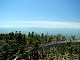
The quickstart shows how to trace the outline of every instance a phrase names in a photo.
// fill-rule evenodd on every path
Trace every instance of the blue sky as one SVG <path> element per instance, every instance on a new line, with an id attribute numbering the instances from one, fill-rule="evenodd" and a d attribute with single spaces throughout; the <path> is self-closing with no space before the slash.
<path id="1" fill-rule="evenodd" d="M 60 24 L 63 23 L 63 24 L 59 26 L 61 26 L 65 23 L 67 23 L 67 25 L 71 25 L 70 24 L 70 23 L 68 24 L 68 22 L 71 22 L 71 23 L 75 22 L 76 27 L 77 25 L 80 26 L 79 24 L 80 22 L 80 0 L 0 0 L 0 22 L 2 22 L 1 26 L 2 25 L 3 27 L 3 25 L 7 27 L 8 27 L 7 25 L 9 24 L 10 25 L 9 23 L 13 24 L 12 26 L 15 24 L 15 25 L 19 25 L 23 26 L 25 25 L 21 25 L 25 22 L 30 22 L 30 21 L 32 22 L 38 21 L 40 22 L 39 23 L 42 23 L 42 21 L 45 21 L 45 24 L 47 20 L 48 22 L 50 23 L 46 25 L 48 25 L 52 22 L 60 22 Z M 22 23 L 14 23 L 16 22 L 17 21 L 23 21 Z M 26 24 L 28 25 L 25 24 L 27 26 L 31 25 L 31 23 Z M 35 24 L 33 23 L 32 26 L 37 24 L 36 23 L 38 23 L 38 22 L 36 22 Z"/>

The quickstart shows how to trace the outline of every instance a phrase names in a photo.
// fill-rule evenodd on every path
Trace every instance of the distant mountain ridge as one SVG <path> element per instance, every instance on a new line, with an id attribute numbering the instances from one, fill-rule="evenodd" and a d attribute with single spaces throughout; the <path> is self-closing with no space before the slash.
<path id="1" fill-rule="evenodd" d="M 77 38 L 80 39 L 80 28 L 49 28 L 37 27 L 28 27 L 24 28 L 0 28 L 0 33 L 8 33 L 13 31 L 13 32 L 17 31 L 21 31 L 23 33 L 27 34 L 28 32 L 32 32 L 33 31 L 39 34 L 43 33 L 46 34 L 48 33 L 50 35 L 60 34 L 67 35 L 76 35 Z"/>

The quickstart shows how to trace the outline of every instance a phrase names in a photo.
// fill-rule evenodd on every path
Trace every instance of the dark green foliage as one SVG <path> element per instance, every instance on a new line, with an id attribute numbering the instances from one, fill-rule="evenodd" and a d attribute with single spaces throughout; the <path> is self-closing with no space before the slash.
<path id="1" fill-rule="evenodd" d="M 77 45 L 72 42 L 74 39 L 75 41 L 75 35 L 68 38 L 69 37 L 64 36 L 60 34 L 54 35 L 50 35 L 46 34 L 46 35 L 42 33 L 41 35 L 37 34 L 33 32 L 30 33 L 29 31 L 28 35 L 26 35 L 22 33 L 21 32 L 21 31 L 18 32 L 17 30 L 15 33 L 13 32 L 5 34 L 0 34 L 0 60 L 15 59 L 17 56 L 18 58 L 16 59 L 21 60 L 19 59 L 33 60 L 37 60 L 41 59 L 52 60 L 56 59 L 58 60 L 58 59 L 60 55 L 64 55 L 68 53 L 69 56 L 72 57 L 73 57 L 73 54 L 75 54 L 79 55 L 79 59 L 80 57 L 80 46 L 79 44 Z M 67 39 L 68 39 L 70 38 L 70 41 L 66 43 L 63 44 L 65 45 L 60 45 L 58 46 L 56 45 L 53 47 L 54 46 L 50 47 L 51 46 L 43 47 L 41 49 L 41 46 L 47 45 L 51 43 L 55 43 L 67 41 Z"/>

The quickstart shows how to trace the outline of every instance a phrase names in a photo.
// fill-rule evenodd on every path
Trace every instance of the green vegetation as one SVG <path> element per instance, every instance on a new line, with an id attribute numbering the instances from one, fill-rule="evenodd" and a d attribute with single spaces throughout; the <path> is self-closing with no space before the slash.
<path id="1" fill-rule="evenodd" d="M 71 60 L 75 59 L 74 57 L 78 58 L 80 60 L 80 44 L 77 44 L 72 41 L 77 40 L 75 37 L 75 36 L 76 35 L 72 36 L 67 37 L 69 36 L 64 36 L 60 34 L 54 35 L 43 34 L 43 32 L 40 36 L 40 34 L 37 34 L 33 32 L 30 33 L 29 31 L 28 35 L 26 35 L 22 33 L 20 32 L 22 31 L 17 32 L 17 30 L 15 33 L 13 32 L 5 34 L 0 34 L 0 60 L 8 60 L 6 59 L 10 60 L 15 59 L 19 60 L 23 59 L 28 60 L 40 60 L 38 59 L 45 60 L 58 60 L 63 58 L 66 59 Z M 61 42 L 63 43 L 58 43 Z"/>

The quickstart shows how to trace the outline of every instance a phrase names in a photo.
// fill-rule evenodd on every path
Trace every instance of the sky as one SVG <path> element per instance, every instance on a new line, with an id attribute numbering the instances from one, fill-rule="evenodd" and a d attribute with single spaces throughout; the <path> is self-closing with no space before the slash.
<path id="1" fill-rule="evenodd" d="M 80 25 L 80 0 L 0 0 L 0 20 L 1 24 L 0 22 L 0 27 L 5 27 L 3 28 L 8 27 L 78 27 L 79 29 Z"/>

